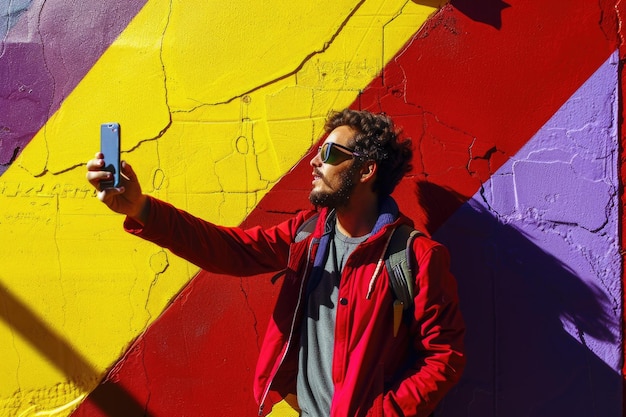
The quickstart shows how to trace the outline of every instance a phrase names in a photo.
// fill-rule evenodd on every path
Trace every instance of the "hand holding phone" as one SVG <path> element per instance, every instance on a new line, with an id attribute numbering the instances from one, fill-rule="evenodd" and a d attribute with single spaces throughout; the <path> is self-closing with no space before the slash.
<path id="1" fill-rule="evenodd" d="M 120 124 L 116 122 L 110 122 L 101 124 L 101 151 L 104 156 L 105 163 L 103 169 L 105 171 L 110 171 L 113 175 L 113 180 L 109 181 L 101 181 L 100 186 L 101 189 L 120 187 L 120 172 L 121 168 L 120 163 L 120 139 L 121 137 Z"/>
<path id="2" fill-rule="evenodd" d="M 126 215 L 142 224 L 148 220 L 150 206 L 148 196 L 143 194 L 138 178 L 130 164 L 126 163 L 122 166 L 120 158 L 120 142 L 121 132 L 119 123 L 113 122 L 101 124 L 101 151 L 96 153 L 94 158 L 87 162 L 87 179 L 92 186 L 98 190 L 97 197 L 114 212 Z M 106 171 L 113 173 L 111 181 Z M 122 182 L 122 169 L 123 171 L 123 185 Z"/>

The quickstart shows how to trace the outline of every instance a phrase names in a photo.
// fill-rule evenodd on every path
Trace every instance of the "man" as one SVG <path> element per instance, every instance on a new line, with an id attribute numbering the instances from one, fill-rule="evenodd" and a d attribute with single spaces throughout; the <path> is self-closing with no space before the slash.
<path id="1" fill-rule="evenodd" d="M 127 231 L 164 247 L 206 270 L 218 273 L 245 276 L 274 271 L 285 271 L 282 287 L 262 345 L 256 372 L 254 391 L 262 415 L 279 402 L 287 402 L 303 416 L 317 417 L 402 416 L 428 417 L 442 397 L 459 379 L 464 366 L 463 345 L 464 326 L 459 310 L 455 282 L 449 271 L 449 256 L 443 246 L 423 236 L 414 240 L 411 249 L 417 269 L 415 276 L 415 298 L 395 329 L 394 295 L 383 259 L 393 231 L 401 224 L 412 224 L 399 211 L 390 194 L 409 169 L 412 155 L 410 140 L 400 140 L 391 119 L 384 115 L 347 109 L 330 115 L 325 127 L 328 136 L 311 162 L 313 178 L 310 202 L 321 209 L 301 212 L 293 218 L 266 230 L 256 227 L 245 230 L 214 225 L 142 193 L 138 180 L 130 165 L 123 163 L 124 182 L 120 188 L 100 190 L 100 182 L 108 180 L 110 173 L 101 170 L 104 165 L 102 153 L 88 163 L 87 179 L 99 190 L 98 196 L 112 210 L 127 216 L 124 226 Z M 312 233 L 300 234 L 307 221 L 315 223 Z M 270 415 L 278 416 L 278 405 Z"/>

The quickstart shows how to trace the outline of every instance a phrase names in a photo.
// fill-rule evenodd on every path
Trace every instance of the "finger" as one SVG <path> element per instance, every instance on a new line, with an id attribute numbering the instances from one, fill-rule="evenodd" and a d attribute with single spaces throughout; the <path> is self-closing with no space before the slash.
<path id="1" fill-rule="evenodd" d="M 96 170 L 98 170 L 104 166 L 104 160 L 102 159 L 92 159 L 87 162 L 87 169 L 91 171 Z"/>
<path id="2" fill-rule="evenodd" d="M 112 179 L 112 175 L 110 172 L 106 171 L 88 171 L 86 175 L 87 180 L 95 187 L 98 188 L 101 181 L 111 180 Z"/>
<path id="3" fill-rule="evenodd" d="M 86 174 L 87 179 L 91 181 L 92 180 L 97 180 L 99 181 L 104 180 L 108 180 L 112 179 L 112 174 L 108 171 L 88 171 Z"/>

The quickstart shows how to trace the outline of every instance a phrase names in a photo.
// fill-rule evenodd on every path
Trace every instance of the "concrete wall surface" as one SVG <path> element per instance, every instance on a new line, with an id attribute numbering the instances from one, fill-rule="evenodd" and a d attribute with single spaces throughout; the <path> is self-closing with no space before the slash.
<path id="1" fill-rule="evenodd" d="M 623 415 L 623 208 L 622 70 L 623 4 L 617 0 L 547 2 L 536 0 L 358 0 L 197 2 L 150 0 L 13 0 L 0 3 L 0 357 L 0 416 L 228 416 L 257 414 L 251 383 L 259 348 L 279 285 L 268 276 L 249 278 L 219 276 L 202 270 L 162 249 L 123 232 L 122 217 L 107 211 L 85 179 L 85 164 L 99 149 L 99 123 L 117 121 L 122 125 L 122 157 L 135 168 L 146 192 L 215 223 L 229 226 L 272 225 L 309 206 L 310 158 L 317 149 L 328 111 L 348 107 L 388 113 L 414 142 L 413 168 L 394 193 L 403 212 L 450 250 L 467 328 L 467 370 L 434 414 L 438 417 L 615 417 Z"/>

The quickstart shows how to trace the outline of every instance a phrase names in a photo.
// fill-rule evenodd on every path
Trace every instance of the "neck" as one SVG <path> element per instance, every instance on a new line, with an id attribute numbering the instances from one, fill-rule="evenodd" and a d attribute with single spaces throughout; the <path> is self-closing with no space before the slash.
<path id="1" fill-rule="evenodd" d="M 337 227 L 341 233 L 349 237 L 358 237 L 363 236 L 371 232 L 379 216 L 379 210 L 377 196 L 374 195 L 364 201 L 355 201 L 351 200 L 347 206 L 336 209 L 337 223 Z"/>

